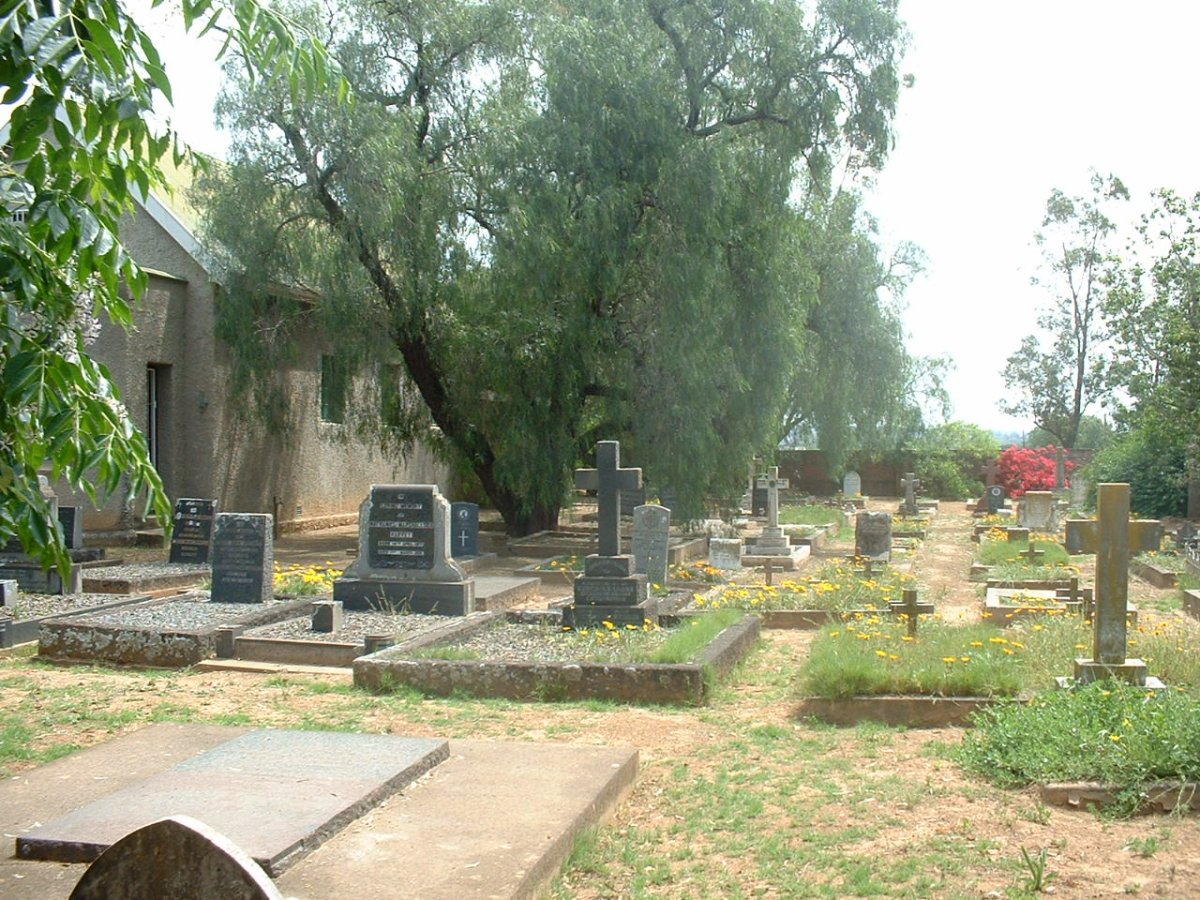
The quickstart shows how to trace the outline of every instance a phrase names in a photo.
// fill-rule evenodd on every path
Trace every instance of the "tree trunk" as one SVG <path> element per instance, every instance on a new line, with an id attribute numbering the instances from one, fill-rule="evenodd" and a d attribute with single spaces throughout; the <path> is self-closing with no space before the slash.
<path id="1" fill-rule="evenodd" d="M 1186 517 L 1192 520 L 1200 519 L 1200 443 L 1192 442 L 1189 446 L 1186 460 L 1187 494 Z"/>

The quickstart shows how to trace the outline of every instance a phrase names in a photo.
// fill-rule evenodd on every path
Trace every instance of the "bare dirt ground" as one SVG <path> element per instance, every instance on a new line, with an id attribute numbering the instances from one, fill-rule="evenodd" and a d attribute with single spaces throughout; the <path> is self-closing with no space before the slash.
<path id="1" fill-rule="evenodd" d="M 810 633 L 771 631 L 735 680 L 705 709 L 685 710 L 408 699 L 402 702 L 319 688 L 346 685 L 348 673 L 294 678 L 222 672 L 143 673 L 41 666 L 22 659 L 0 660 L 0 722 L 33 719 L 33 745 L 98 743 L 155 717 L 200 721 L 243 721 L 274 727 L 345 727 L 370 732 L 634 746 L 641 750 L 640 780 L 597 839 L 596 862 L 570 869 L 556 891 L 561 897 L 700 896 L 744 896 L 877 896 L 992 897 L 1029 896 L 1018 889 L 1026 873 L 1020 850 L 1045 851 L 1051 891 L 1060 897 L 1082 898 L 1137 894 L 1167 897 L 1200 897 L 1200 830 L 1195 817 L 1143 817 L 1130 821 L 1108 821 L 1090 813 L 1041 806 L 1034 791 L 1001 791 L 962 771 L 943 751 L 961 740 L 962 730 L 831 729 L 795 720 L 791 674 L 806 655 Z M 922 591 L 948 620 L 978 618 L 980 590 L 965 579 L 973 550 L 970 517 L 961 504 L 944 503 L 914 561 Z M 875 891 L 854 873 L 914 858 L 927 880 Z M 343 561 L 339 541 L 354 541 L 350 532 L 317 539 L 309 555 L 285 543 L 283 559 L 296 562 Z M 710 807 L 727 802 L 726 790 L 757 798 L 761 809 L 725 827 Z M 778 835 L 781 859 L 768 859 L 761 847 L 739 852 L 738 829 L 750 828 Z M 74 690 L 103 712 L 65 716 L 54 712 Z M 1132 595 L 1149 598 L 1156 590 L 1136 582 Z M 647 880 L 647 870 L 656 866 L 666 874 Z"/>

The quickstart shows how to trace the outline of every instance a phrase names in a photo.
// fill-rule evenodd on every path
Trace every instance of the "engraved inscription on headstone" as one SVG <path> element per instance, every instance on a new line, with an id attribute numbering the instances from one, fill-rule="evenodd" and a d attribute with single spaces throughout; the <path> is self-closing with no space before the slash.
<path id="1" fill-rule="evenodd" d="M 208 563 L 211 546 L 213 525 L 217 504 L 215 500 L 190 498 L 181 498 L 176 501 L 173 519 L 173 529 L 170 546 L 169 563 Z"/>
<path id="2" fill-rule="evenodd" d="M 479 515 L 479 505 L 471 502 L 453 502 L 451 506 L 451 555 L 455 557 L 469 557 L 478 555 Z"/>
<path id="3" fill-rule="evenodd" d="M 634 508 L 633 515 L 632 549 L 637 573 L 646 575 L 649 582 L 656 585 L 663 585 L 667 584 L 668 562 L 669 532 L 671 513 L 666 507 L 655 505 L 644 505 Z"/>
<path id="4" fill-rule="evenodd" d="M 378 569 L 432 569 L 435 560 L 433 497 L 433 490 L 413 487 L 374 486 L 371 493 L 371 507 L 368 522 L 368 566 Z"/>
<path id="5" fill-rule="evenodd" d="M 273 598 L 273 551 L 272 536 L 273 516 L 266 514 L 224 513 L 217 515 L 213 539 L 211 601 L 216 602 L 260 603 Z"/>

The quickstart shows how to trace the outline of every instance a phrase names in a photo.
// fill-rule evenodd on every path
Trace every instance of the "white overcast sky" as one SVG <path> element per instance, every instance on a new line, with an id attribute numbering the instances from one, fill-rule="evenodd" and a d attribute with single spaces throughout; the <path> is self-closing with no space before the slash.
<path id="1" fill-rule="evenodd" d="M 886 243 L 910 240 L 924 249 L 929 265 L 905 295 L 910 351 L 922 355 L 949 354 L 956 366 L 946 382 L 954 405 L 953 417 L 992 429 L 1023 431 L 1031 424 L 1002 415 L 997 406 L 1005 390 L 999 372 L 1023 335 L 1032 332 L 1044 291 L 1029 284 L 1041 258 L 1032 244 L 1048 194 L 1056 186 L 1073 195 L 1086 192 L 1090 168 L 1122 177 L 1133 195 L 1133 209 L 1144 211 L 1151 189 L 1168 186 L 1189 195 L 1200 188 L 1200 124 L 1196 98 L 1200 90 L 1200 2 L 1186 0 L 1026 0 L 901 0 L 900 11 L 912 38 L 902 69 L 916 78 L 913 87 L 902 92 L 895 128 L 895 148 L 867 201 Z M 210 123 L 220 72 L 208 62 L 213 51 L 184 36 L 177 17 L 169 28 L 153 29 L 167 63 L 176 98 L 172 124 L 198 149 L 220 154 L 225 144 Z"/>

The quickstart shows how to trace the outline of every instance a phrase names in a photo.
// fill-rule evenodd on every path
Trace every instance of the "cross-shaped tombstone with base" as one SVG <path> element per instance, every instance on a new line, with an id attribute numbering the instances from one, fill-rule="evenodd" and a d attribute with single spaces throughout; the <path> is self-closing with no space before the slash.
<path id="1" fill-rule="evenodd" d="M 634 573 L 634 557 L 620 555 L 620 491 L 640 489 L 642 482 L 641 469 L 621 469 L 618 441 L 600 441 L 596 446 L 597 464 L 595 469 L 576 470 L 575 483 L 578 488 L 598 491 L 599 553 L 585 557 L 584 574 L 573 581 L 574 602 L 563 610 L 563 624 L 572 627 L 591 627 L 622 628 L 629 625 L 640 627 L 647 620 L 656 620 L 658 601 L 648 596 L 646 576 Z"/>
<path id="2" fill-rule="evenodd" d="M 985 487 L 990 487 L 996 483 L 996 477 L 999 472 L 999 466 L 995 460 L 991 460 L 985 465 L 980 467 L 979 474 L 983 476 L 985 480 Z"/>
<path id="3" fill-rule="evenodd" d="M 636 490 L 642 486 L 642 473 L 640 468 L 621 469 L 619 457 L 619 441 L 599 441 L 596 446 L 597 465 L 595 469 L 580 469 L 575 471 L 575 486 L 581 490 L 597 490 L 599 556 L 620 556 L 620 490 Z"/>
<path id="4" fill-rule="evenodd" d="M 1137 685 L 1148 685 L 1157 679 L 1147 679 L 1145 662 L 1138 659 L 1127 659 L 1128 567 L 1130 553 L 1159 548 L 1162 535 L 1162 523 L 1155 520 L 1130 520 L 1130 487 L 1127 483 L 1100 484 L 1096 520 L 1068 520 L 1066 524 L 1066 547 L 1071 554 L 1095 553 L 1097 557 L 1093 617 L 1093 654 L 1091 660 L 1077 659 L 1075 665 L 1075 681 L 1085 683 L 1107 677 L 1116 677 Z"/>
<path id="5" fill-rule="evenodd" d="M 785 555 L 790 549 L 790 544 L 779 525 L 779 490 L 788 488 L 790 483 L 788 479 L 779 477 L 779 467 L 770 467 L 769 474 L 759 476 L 757 483 L 758 489 L 765 489 L 767 493 L 767 525 L 751 549 L 751 555 L 770 555 L 773 551 Z"/>

